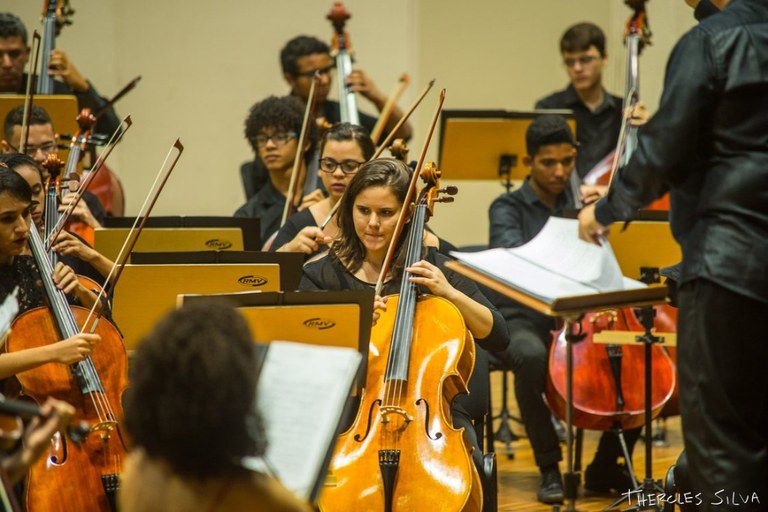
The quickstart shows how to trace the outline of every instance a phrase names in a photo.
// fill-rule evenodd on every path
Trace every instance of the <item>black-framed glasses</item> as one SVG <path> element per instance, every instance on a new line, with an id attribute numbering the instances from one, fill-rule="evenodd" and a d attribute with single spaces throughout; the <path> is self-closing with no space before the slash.
<path id="1" fill-rule="evenodd" d="M 300 77 L 311 78 L 317 73 L 321 75 L 328 75 L 336 68 L 335 63 L 322 68 L 313 69 L 307 71 L 294 73 L 296 77 Z"/>
<path id="2" fill-rule="evenodd" d="M 573 68 L 577 63 L 582 66 L 586 66 L 599 59 L 599 56 L 589 55 L 585 55 L 575 58 L 565 58 L 563 61 L 566 67 Z"/>
<path id="3" fill-rule="evenodd" d="M 25 148 L 25 153 L 27 156 L 34 157 L 38 150 L 42 152 L 45 156 L 52 153 L 57 150 L 57 143 L 54 141 L 49 141 L 38 145 L 27 145 Z M 10 146 L 12 150 L 18 153 L 20 150 L 9 143 L 8 145 Z"/>
<path id="4" fill-rule="evenodd" d="M 280 146 L 284 145 L 290 140 L 295 138 L 299 135 L 294 131 L 288 131 L 286 132 L 277 132 L 270 135 L 266 134 L 259 134 L 254 137 L 254 141 L 257 147 L 263 147 L 271 140 L 275 145 Z"/>
<path id="5" fill-rule="evenodd" d="M 339 166 L 344 174 L 352 174 L 356 173 L 364 162 L 351 159 L 346 159 L 340 162 L 338 162 L 332 158 L 328 157 L 319 160 L 319 170 L 328 173 L 334 173 Z"/>

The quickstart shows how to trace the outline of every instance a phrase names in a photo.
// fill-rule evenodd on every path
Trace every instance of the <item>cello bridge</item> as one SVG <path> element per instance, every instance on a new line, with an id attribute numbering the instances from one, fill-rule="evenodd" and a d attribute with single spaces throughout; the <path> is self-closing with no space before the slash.
<path id="1" fill-rule="evenodd" d="M 381 412 L 381 422 L 385 424 L 390 422 L 388 415 L 395 414 L 403 418 L 404 422 L 404 426 L 413 420 L 413 417 L 406 412 L 403 408 L 395 406 L 383 406 L 380 408 Z"/>
<path id="2" fill-rule="evenodd" d="M 92 425 L 89 432 L 100 432 L 102 438 L 108 438 L 113 430 L 117 429 L 117 422 L 113 420 L 104 420 L 106 421 L 101 421 Z"/>

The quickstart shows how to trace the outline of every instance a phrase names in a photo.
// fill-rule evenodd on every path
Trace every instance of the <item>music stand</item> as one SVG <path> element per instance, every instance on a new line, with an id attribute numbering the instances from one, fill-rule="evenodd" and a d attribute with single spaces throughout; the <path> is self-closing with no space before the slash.
<path id="1" fill-rule="evenodd" d="M 628 225 L 626 230 L 619 230 L 611 235 L 611 245 L 617 260 L 624 274 L 633 277 L 649 284 L 660 281 L 659 269 L 679 262 L 682 258 L 681 249 L 674 239 L 667 221 L 635 221 Z M 634 337 L 634 341 L 645 343 L 645 430 L 646 434 L 645 451 L 645 475 L 641 484 L 632 490 L 647 495 L 663 491 L 661 484 L 653 479 L 651 431 L 652 413 L 651 409 L 652 379 L 652 365 L 651 348 L 654 343 L 670 342 L 670 334 L 652 333 L 655 310 L 648 305 L 639 310 L 640 321 L 646 332 L 634 333 L 621 333 Z M 624 501 L 629 501 L 632 494 L 626 493 L 608 508 L 614 508 Z M 631 462 L 626 452 L 624 455 L 634 480 Z M 612 332 L 604 332 L 604 337 L 616 337 Z M 629 509 L 635 510 L 640 508 L 639 504 Z"/>
<path id="2" fill-rule="evenodd" d="M 247 319 L 256 341 L 268 343 L 274 340 L 296 341 L 313 344 L 339 346 L 355 348 L 363 355 L 354 394 L 358 395 L 365 385 L 374 295 L 373 290 L 357 291 L 289 292 L 252 292 L 204 294 L 180 294 L 177 299 L 177 305 L 213 300 L 220 300 L 234 305 Z"/>
<path id="3" fill-rule="evenodd" d="M 212 228 L 239 227 L 243 233 L 243 249 L 249 251 L 258 251 L 262 248 L 260 225 L 260 219 L 256 218 L 246 217 L 200 216 L 156 216 L 147 218 L 144 228 Z M 106 217 L 103 227 L 108 228 L 131 228 L 135 221 L 135 217 Z"/>
<path id="4" fill-rule="evenodd" d="M 459 262 L 452 261 L 445 264 L 447 267 L 476 281 L 520 303 L 548 316 L 562 317 L 566 324 L 566 433 L 567 471 L 563 474 L 565 506 L 565 511 L 572 512 L 576 510 L 575 506 L 580 477 L 580 473 L 574 471 L 573 438 L 573 369 L 572 344 L 581 337 L 575 327 L 585 313 L 598 309 L 619 308 L 664 303 L 667 290 L 664 286 L 634 289 L 577 296 L 556 298 L 551 301 L 546 301 L 525 291 L 518 289 Z"/>
<path id="5" fill-rule="evenodd" d="M 297 290 L 303 273 L 304 254 L 289 252 L 240 251 L 190 251 L 186 252 L 133 252 L 130 257 L 130 263 L 135 264 L 240 264 L 244 263 L 265 264 L 278 264 L 280 268 L 280 288 L 284 291 L 290 291 Z"/>
<path id="6" fill-rule="evenodd" d="M 501 180 L 508 193 L 511 189 L 511 180 L 523 180 L 529 173 L 528 168 L 522 164 L 523 156 L 527 154 L 525 135 L 527 128 L 536 117 L 545 114 L 559 114 L 564 116 L 574 133 L 576 128 L 575 118 L 571 110 L 508 111 L 500 110 L 442 110 L 441 115 L 441 126 L 439 144 L 439 165 L 443 179 L 454 180 Z"/>

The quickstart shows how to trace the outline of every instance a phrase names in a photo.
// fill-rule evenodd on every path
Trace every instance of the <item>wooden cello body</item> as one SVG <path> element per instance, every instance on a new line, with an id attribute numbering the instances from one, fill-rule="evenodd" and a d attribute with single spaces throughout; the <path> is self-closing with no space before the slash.
<path id="1" fill-rule="evenodd" d="M 91 429 L 79 446 L 64 436 L 57 436 L 50 456 L 38 461 L 30 470 L 25 494 L 26 508 L 29 512 L 102 511 L 115 510 L 115 500 L 122 460 L 126 449 L 118 421 L 121 416 L 121 395 L 127 384 L 127 361 L 125 347 L 115 327 L 104 319 L 97 326 L 95 332 L 101 335 L 101 340 L 87 359 L 69 366 L 51 363 L 17 374 L 23 394 L 40 403 L 50 396 L 69 403 L 77 409 L 73 421 L 87 422 Z M 37 230 L 31 229 L 29 243 L 38 266 L 50 306 L 29 310 L 16 319 L 7 341 L 7 350 L 16 351 L 50 344 L 77 334 L 88 315 L 88 311 L 83 308 L 69 306 L 63 294 L 56 288 L 50 276 L 52 271 Z"/>
<path id="2" fill-rule="evenodd" d="M 618 425 L 627 430 L 643 426 L 645 419 L 645 396 L 644 391 L 645 347 L 640 343 L 629 345 L 593 343 L 592 336 L 604 330 L 644 332 L 643 328 L 629 309 L 603 311 L 586 315 L 580 322 L 583 339 L 573 344 L 573 424 L 579 428 L 607 431 Z M 558 417 L 565 418 L 566 402 L 566 342 L 563 330 L 555 335 L 550 349 L 549 372 L 545 395 L 548 403 Z M 658 414 L 672 395 L 676 384 L 675 367 L 666 351 L 655 344 L 651 349 L 653 370 L 651 404 L 652 418 Z"/>
<path id="3" fill-rule="evenodd" d="M 336 483 L 323 489 L 319 502 L 322 511 L 364 510 L 369 511 L 385 511 L 384 477 L 380 460 L 388 451 L 399 450 L 399 465 L 393 483 L 392 511 L 445 511 L 480 510 L 482 505 L 481 481 L 470 456 L 471 450 L 461 431 L 452 428 L 450 406 L 454 396 L 467 390 L 466 386 L 474 366 L 474 344 L 461 315 L 451 303 L 439 297 L 422 297 L 416 306 L 414 334 L 408 377 L 395 401 L 391 397 L 395 392 L 385 378 L 395 320 L 395 311 L 399 296 L 389 296 L 388 306 L 372 332 L 366 386 L 356 418 L 351 428 L 340 436 L 333 455 L 330 470 Z M 410 420 L 397 413 L 386 414 L 384 406 L 401 408 Z"/>
<path id="4" fill-rule="evenodd" d="M 338 440 L 330 465 L 335 484 L 322 490 L 319 503 L 323 511 L 358 510 L 392 512 L 424 510 L 452 512 L 481 510 L 483 501 L 481 480 L 471 457 L 472 449 L 461 430 L 452 427 L 451 404 L 458 393 L 467 392 L 467 383 L 474 367 L 475 353 L 474 341 L 458 308 L 446 299 L 429 295 L 418 296 L 416 285 L 410 281 L 408 272 L 403 272 L 399 295 L 391 295 L 371 334 L 366 385 L 354 424 Z M 411 218 L 404 269 L 420 260 L 427 207 L 425 201 L 434 201 L 436 176 L 432 176 L 432 186 L 426 186 Z M 386 274 L 385 262 L 378 289 Z M 397 228 L 393 240 L 398 240 Z"/>

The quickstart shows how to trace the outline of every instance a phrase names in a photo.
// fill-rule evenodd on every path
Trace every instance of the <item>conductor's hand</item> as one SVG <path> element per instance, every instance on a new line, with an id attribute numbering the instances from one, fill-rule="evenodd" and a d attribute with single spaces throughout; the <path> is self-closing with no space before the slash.
<path id="1" fill-rule="evenodd" d="M 332 242 L 332 238 L 328 236 L 317 226 L 307 226 L 300 231 L 292 240 L 278 249 L 277 252 L 299 252 L 309 255 L 317 251 L 321 245 L 328 245 Z"/>
<path id="2" fill-rule="evenodd" d="M 585 207 L 580 211 L 578 216 L 579 226 L 579 238 L 585 241 L 598 245 L 602 245 L 602 241 L 609 235 L 609 228 L 599 223 L 595 217 L 595 204 L 594 203 Z"/>
<path id="3" fill-rule="evenodd" d="M 386 304 L 388 300 L 388 296 L 381 297 L 383 296 L 376 295 L 374 299 L 373 310 L 373 314 L 372 325 L 376 325 L 377 322 L 381 316 L 381 312 L 385 312 L 387 308 Z"/>
<path id="4" fill-rule="evenodd" d="M 96 334 L 83 333 L 77 334 L 60 342 L 47 345 L 51 352 L 50 360 L 56 362 L 69 365 L 83 360 L 90 355 L 94 347 L 101 339 L 100 335 Z"/>
<path id="5" fill-rule="evenodd" d="M 441 270 L 434 265 L 424 260 L 422 260 L 405 269 L 411 275 L 408 281 L 427 287 L 433 295 L 445 298 L 449 300 L 457 291 L 450 284 Z"/>

